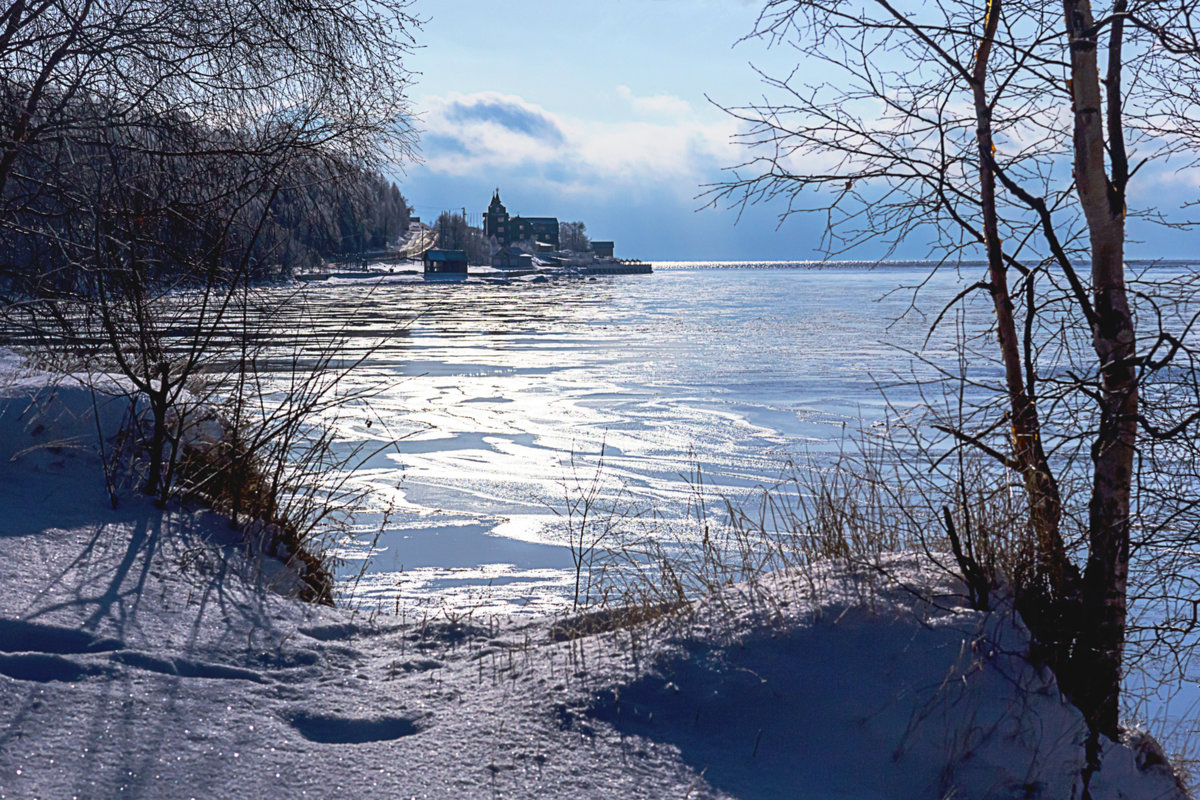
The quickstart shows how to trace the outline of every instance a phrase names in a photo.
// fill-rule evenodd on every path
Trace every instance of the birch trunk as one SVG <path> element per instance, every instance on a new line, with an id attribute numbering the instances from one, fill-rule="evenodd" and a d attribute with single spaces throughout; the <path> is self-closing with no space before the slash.
<path id="1" fill-rule="evenodd" d="M 1093 16 L 1088 0 L 1064 0 L 1073 86 L 1075 182 L 1090 235 L 1092 292 L 1096 319 L 1093 329 L 1093 343 L 1100 370 L 1099 427 L 1092 449 L 1094 469 L 1089 514 L 1089 554 L 1082 589 L 1082 617 L 1072 665 L 1075 703 L 1082 709 L 1093 732 L 1115 738 L 1118 734 L 1119 696 L 1126 621 L 1126 596 L 1129 550 L 1130 507 L 1138 405 L 1138 379 L 1134 360 L 1136 340 L 1123 272 L 1126 160 L 1121 130 L 1120 51 L 1122 29 L 1119 22 L 1112 27 L 1107 80 L 1108 147 L 1114 174 L 1111 180 L 1106 169 L 1105 123 Z"/>
<path id="2" fill-rule="evenodd" d="M 998 222 L 992 112 L 986 93 L 988 64 L 1002 8 L 1002 0 L 991 0 L 987 7 L 984 30 L 976 55 L 971 75 L 980 165 L 980 195 L 990 286 L 1009 403 L 1013 459 L 1021 475 L 1029 501 L 1036 548 L 1037 587 L 1030 587 L 1021 611 L 1038 642 L 1040 654 L 1060 676 L 1065 673 L 1074 632 L 1065 610 L 1073 601 L 1077 573 L 1067 557 L 1059 526 L 1062 512 L 1061 495 L 1043 447 L 1039 414 L 1023 378 L 1023 363 Z"/>

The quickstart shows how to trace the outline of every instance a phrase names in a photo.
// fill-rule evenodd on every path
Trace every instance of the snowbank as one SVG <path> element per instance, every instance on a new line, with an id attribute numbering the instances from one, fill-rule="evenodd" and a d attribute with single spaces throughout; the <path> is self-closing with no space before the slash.
<path id="1" fill-rule="evenodd" d="M 1009 610 L 986 614 L 968 610 L 959 584 L 911 558 L 890 558 L 878 574 L 838 567 L 769 576 L 759 585 L 734 587 L 658 624 L 557 641 L 550 623 L 444 615 L 419 619 L 367 616 L 294 602 L 264 588 L 275 576 L 269 563 L 248 559 L 223 519 L 212 514 L 159 509 L 132 496 L 111 510 L 95 450 L 95 412 L 104 427 L 120 416 L 81 387 L 55 386 L 0 355 L 0 520 L 0 797 L 157 797 L 988 798 L 1077 796 L 1083 721 L 1061 698 L 1051 676 L 1027 664 L 1027 634 Z M 1181 798 L 1165 766 L 1137 766 L 1137 751 L 1113 744 L 1093 788 L 1094 798 Z"/>
<path id="2" fill-rule="evenodd" d="M 1027 659 L 1030 637 L 1010 604 L 1001 601 L 991 614 L 969 609 L 963 586 L 922 558 L 901 555 L 884 558 L 870 569 L 829 564 L 818 570 L 774 573 L 755 586 L 736 586 L 701 605 L 697 621 L 652 656 L 653 666 L 594 703 L 592 711 L 626 733 L 673 744 L 708 784 L 739 798 L 803 797 L 808 798 L 1080 798 L 1086 729 L 1081 714 L 1064 700 L 1049 669 L 1036 669 Z M 1091 789 L 1093 798 L 1182 796 L 1168 767 L 1137 769 L 1133 750 L 1113 744 Z"/>

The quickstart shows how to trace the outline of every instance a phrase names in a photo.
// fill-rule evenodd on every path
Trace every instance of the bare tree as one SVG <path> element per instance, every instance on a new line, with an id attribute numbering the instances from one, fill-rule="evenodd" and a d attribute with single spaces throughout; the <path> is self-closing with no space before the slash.
<path id="1" fill-rule="evenodd" d="M 768 93 L 760 104 L 726 109 L 742 122 L 749 159 L 709 193 L 713 202 L 782 202 L 781 219 L 802 212 L 822 214 L 826 223 L 825 250 L 836 255 L 866 242 L 911 243 L 922 235 L 943 266 L 983 255 L 987 269 L 954 302 L 982 293 L 990 298 L 1002 382 L 994 387 L 1003 403 L 979 402 L 970 413 L 938 423 L 952 447 L 980 451 L 1017 476 L 1028 504 L 1027 568 L 1019 578 L 1018 603 L 1060 685 L 1083 712 L 1090 728 L 1088 777 L 1099 767 L 1100 736 L 1117 737 L 1133 530 L 1143 566 L 1153 562 L 1155 538 L 1176 531 L 1191 507 L 1185 492 L 1153 492 L 1165 464 L 1195 463 L 1192 445 L 1200 412 L 1195 404 L 1194 311 L 1179 312 L 1179 287 L 1142 282 L 1132 291 L 1125 265 L 1126 219 L 1159 217 L 1158 208 L 1127 209 L 1128 182 L 1142 165 L 1190 151 L 1200 133 L 1200 100 L 1191 89 L 1200 77 L 1199 5 L 1118 0 L 1097 19 L 1087 0 L 1065 0 L 1060 8 L 1019 0 L 897 5 L 890 0 L 869 0 L 852 6 L 819 0 L 768 0 L 752 35 L 795 48 L 806 63 L 803 75 L 834 74 L 824 83 L 804 83 L 799 70 L 781 79 L 763 74 Z M 1158 399 L 1182 381 L 1187 403 L 1142 402 L 1146 391 Z M 1138 295 L 1149 345 L 1138 346 Z M 1188 637 L 1198 629 L 1184 618 L 1181 622 Z M 1194 491 L 1198 475 L 1183 476 Z M 1174 574 L 1188 572 L 1175 560 Z"/>
<path id="2" fill-rule="evenodd" d="M 189 385 L 199 373 L 225 361 L 222 340 L 250 280 L 274 272 L 263 234 L 282 194 L 361 178 L 369 169 L 407 156 L 413 138 L 406 92 L 412 78 L 404 65 L 418 21 L 407 12 L 409 0 L 370 0 L 342 3 L 181 0 L 18 0 L 0 14 L 0 280 L 6 317 L 74 356 L 100 360 L 123 375 L 149 412 L 145 491 L 164 501 L 171 489 Z"/>
<path id="3" fill-rule="evenodd" d="M 562 249 L 578 252 L 586 252 L 591 248 L 590 240 L 586 232 L 586 224 L 580 221 L 574 222 L 559 222 L 559 238 Z"/>
<path id="4" fill-rule="evenodd" d="M 449 212 L 442 212 L 435 223 L 438 234 L 438 247 L 464 251 L 469 262 L 479 264 L 484 262 L 489 255 L 490 246 L 481 229 L 470 225 L 462 215 Z"/>

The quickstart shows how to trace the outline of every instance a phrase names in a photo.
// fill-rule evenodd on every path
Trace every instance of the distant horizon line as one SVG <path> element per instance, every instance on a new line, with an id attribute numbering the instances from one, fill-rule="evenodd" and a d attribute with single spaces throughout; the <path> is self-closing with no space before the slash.
<path id="1" fill-rule="evenodd" d="M 838 268 L 911 267 L 987 267 L 988 261 L 980 259 L 949 261 L 930 259 L 855 259 L 835 260 L 802 259 L 788 260 L 766 259 L 715 259 L 699 260 L 687 259 L 671 260 L 650 258 L 644 260 L 656 266 L 667 268 L 705 267 L 710 268 L 776 268 L 793 266 Z M 1200 266 L 1200 259 L 1158 258 L 1136 258 L 1124 260 L 1126 265 L 1146 268 Z M 1091 262 L 1083 261 L 1071 261 L 1073 266 L 1085 267 Z"/>

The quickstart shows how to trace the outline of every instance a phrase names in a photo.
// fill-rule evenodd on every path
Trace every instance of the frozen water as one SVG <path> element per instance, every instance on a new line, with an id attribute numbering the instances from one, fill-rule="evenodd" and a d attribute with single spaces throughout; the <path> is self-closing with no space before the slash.
<path id="1" fill-rule="evenodd" d="M 541 609 L 561 598 L 570 556 L 563 546 L 565 494 L 591 479 L 604 448 L 602 504 L 671 521 L 683 518 L 691 492 L 687 479 L 698 467 L 706 485 L 736 499 L 779 479 L 789 464 L 835 448 L 847 433 L 884 415 L 880 384 L 903 382 L 913 366 L 909 350 L 945 357 L 953 344 L 952 330 L 939 331 L 926 343 L 931 317 L 913 310 L 911 288 L 928 278 L 927 267 L 726 269 L 659 265 L 655 274 L 580 282 L 433 285 L 411 280 L 321 286 L 306 293 L 305 319 L 281 322 L 281 330 L 302 329 L 310 349 L 348 335 L 341 352 L 349 359 L 370 352 L 347 380 L 378 392 L 372 400 L 335 421 L 347 446 L 400 439 L 366 462 L 357 479 L 370 486 L 379 516 L 362 518 L 360 543 L 344 548 L 346 580 L 359 576 L 377 528 L 384 528 L 356 591 L 364 600 L 427 597 L 476 602 L 481 592 L 494 604 Z M 923 290 L 922 309 L 940 309 L 961 284 L 958 274 L 949 269 Z M 887 396 L 901 407 L 916 400 L 911 390 L 895 386 Z"/>

